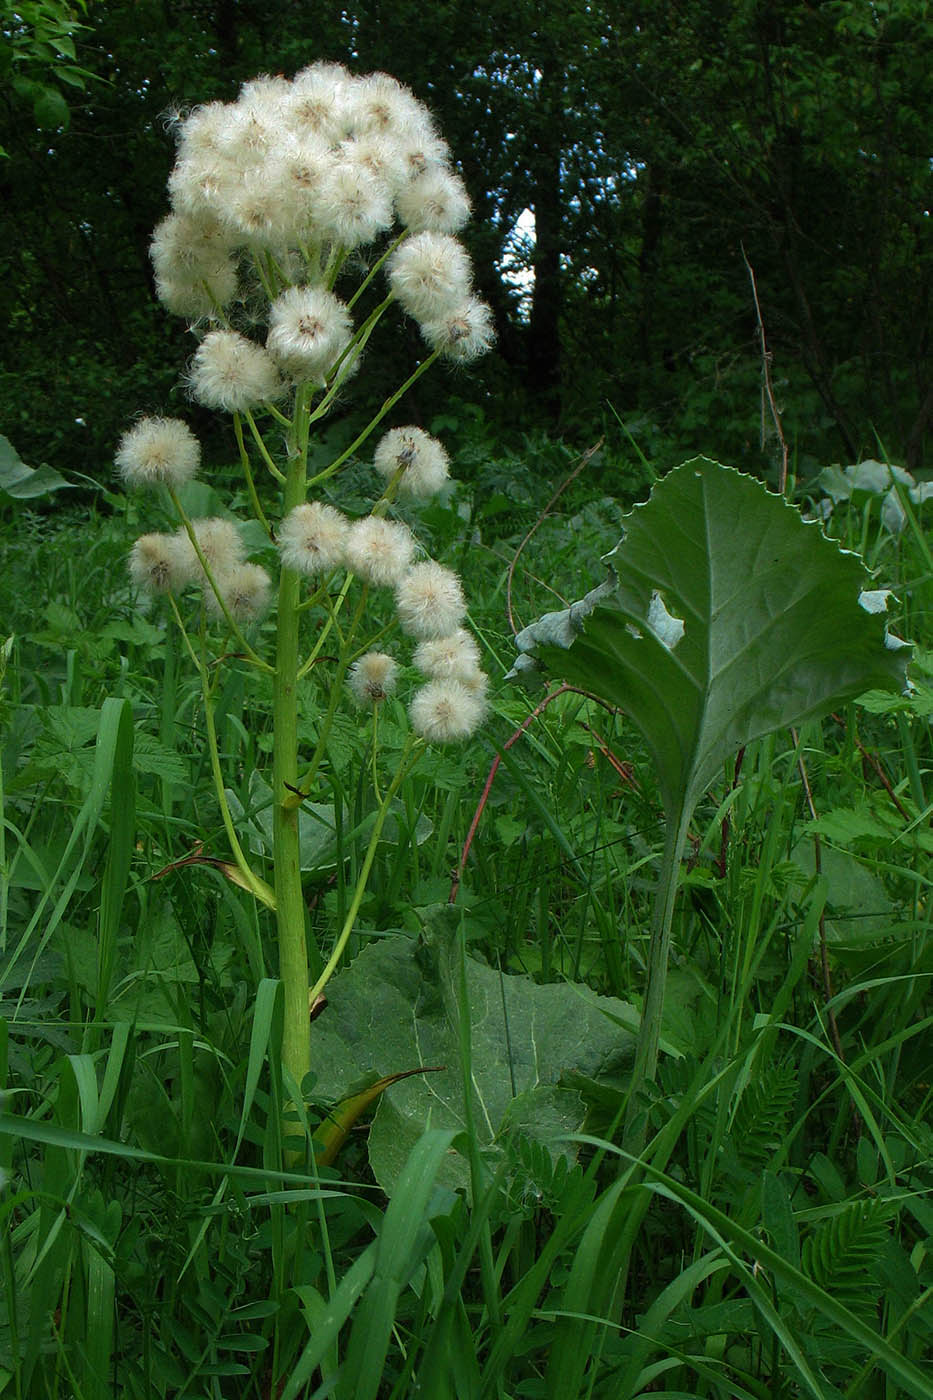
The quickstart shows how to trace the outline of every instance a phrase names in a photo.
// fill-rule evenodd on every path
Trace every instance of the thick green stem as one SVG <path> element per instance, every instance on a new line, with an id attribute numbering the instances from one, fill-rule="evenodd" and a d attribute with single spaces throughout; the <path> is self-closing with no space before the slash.
<path id="1" fill-rule="evenodd" d="M 646 1083 L 654 1079 L 657 1067 L 661 1022 L 665 992 L 672 921 L 679 880 L 680 866 L 694 804 L 685 801 L 678 812 L 668 817 L 659 881 L 654 904 L 646 986 L 623 1138 L 625 1149 L 637 1157 L 644 1145 L 646 1130 L 640 1103 L 641 1092 Z"/>
<path id="2" fill-rule="evenodd" d="M 298 809 L 286 803 L 290 788 L 298 785 L 298 695 L 300 574 L 283 565 L 280 575 L 277 624 L 277 649 L 274 679 L 273 828 L 276 910 L 279 945 L 279 969 L 284 991 L 283 1063 L 299 1086 L 310 1068 L 310 1044 L 308 1010 L 308 958 L 305 911 L 300 866 Z M 283 504 L 285 515 L 304 501 L 306 489 L 307 398 L 298 389 Z"/>

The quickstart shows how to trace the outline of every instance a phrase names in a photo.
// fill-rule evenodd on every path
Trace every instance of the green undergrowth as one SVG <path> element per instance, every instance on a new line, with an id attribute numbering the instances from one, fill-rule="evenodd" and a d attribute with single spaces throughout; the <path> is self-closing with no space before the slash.
<path id="1" fill-rule="evenodd" d="M 299 1087 L 281 1073 L 282 1003 L 269 914 L 228 877 L 226 841 L 205 752 L 200 694 L 161 615 L 136 612 L 124 567 L 135 507 L 114 496 L 90 506 L 11 507 L 2 524 L 7 595 L 1 700 L 3 825 L 0 840 L 0 1397 L 267 1398 L 510 1397 L 881 1397 L 933 1395 L 923 1364 L 933 1341 L 930 923 L 933 649 L 928 507 L 910 505 L 899 533 L 884 527 L 879 494 L 839 498 L 824 528 L 876 571 L 873 587 L 894 589 L 889 626 L 915 643 L 911 693 L 868 692 L 825 719 L 755 740 L 725 764 L 692 813 L 680 875 L 655 1074 L 628 1102 L 663 843 L 662 796 L 642 738 L 626 716 L 570 690 L 515 734 L 541 700 L 505 682 L 517 629 L 597 585 L 628 506 L 647 492 L 643 463 L 607 451 L 542 514 L 580 455 L 543 441 L 497 460 L 465 444 L 456 492 L 418 525 L 431 551 L 462 572 L 492 683 L 490 721 L 471 747 L 433 750 L 397 789 L 345 961 L 311 1027 L 313 1074 Z M 344 921 L 372 833 L 371 732 L 349 718 L 336 724 L 321 782 L 302 812 L 301 857 L 310 926 L 325 952 Z M 268 856 L 269 705 L 244 666 L 228 655 L 214 713 L 232 810 L 258 869 Z M 404 736 L 388 702 L 377 735 L 387 769 Z M 643 1137 L 636 1162 L 624 1145 L 623 1121 L 634 1111 Z M 301 742 L 313 743 L 317 699 L 309 678 Z M 461 856 L 493 762 L 498 764 L 461 872 Z M 804 510 L 826 498 L 815 483 L 797 493 Z"/>

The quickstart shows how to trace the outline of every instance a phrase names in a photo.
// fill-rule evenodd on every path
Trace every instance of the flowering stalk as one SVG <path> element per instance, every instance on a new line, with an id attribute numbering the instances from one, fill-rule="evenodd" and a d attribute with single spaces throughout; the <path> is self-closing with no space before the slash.
<path id="1" fill-rule="evenodd" d="M 231 415 L 249 505 L 278 556 L 277 589 L 263 566 L 248 559 L 237 523 L 229 518 L 189 519 L 181 491 L 200 469 L 200 446 L 186 425 L 175 419 L 144 418 L 123 437 L 116 461 L 127 486 L 165 487 L 181 528 L 137 539 L 130 560 L 131 579 L 145 594 L 166 595 L 202 684 L 207 745 L 220 813 L 235 863 L 230 876 L 274 912 L 284 996 L 283 1067 L 299 1086 L 309 1068 L 309 954 L 318 995 L 344 954 L 359 911 L 390 805 L 427 743 L 468 739 L 484 717 L 486 684 L 476 644 L 462 626 L 467 607 L 458 578 L 440 564 L 423 558 L 412 530 L 391 515 L 396 495 L 417 503 L 445 488 L 449 465 L 442 446 L 417 426 L 390 428 L 376 447 L 373 465 L 383 487 L 368 515 L 352 520 L 318 494 L 359 451 L 412 385 L 440 358 L 467 363 L 490 348 L 492 315 L 473 294 L 469 257 L 453 236 L 468 218 L 470 202 L 428 113 L 407 89 L 383 74 L 357 79 L 337 65 L 313 64 L 292 79 L 262 78 L 245 85 L 236 102 L 198 107 L 180 124 L 178 157 L 168 183 L 173 210 L 156 228 L 151 247 L 157 293 L 169 311 L 186 318 L 199 341 L 186 376 L 191 395 L 201 406 Z M 326 761 L 339 704 L 346 695 L 372 717 L 372 739 L 360 761 L 371 767 L 376 810 L 370 841 L 346 919 L 325 959 L 309 932 L 301 882 L 301 804 Z M 249 864 L 227 800 L 213 713 L 214 685 L 205 649 L 208 637 L 220 646 L 216 665 L 243 660 L 272 684 L 273 889 Z M 425 354 L 349 447 L 308 479 L 309 433 L 346 391 L 368 351 L 374 329 L 396 310 L 418 322 Z M 372 645 L 400 634 L 414 643 L 412 663 L 425 679 L 408 703 L 410 732 L 389 787 L 379 782 L 377 714 L 397 689 L 400 663 Z M 324 687 L 325 643 L 338 649 L 310 760 L 301 755 L 301 718 Z M 192 644 L 184 621 L 182 594 L 200 589 L 201 655 Z M 362 247 L 378 243 L 359 285 L 345 297 L 342 286 Z M 284 459 L 262 432 L 269 421 L 285 430 Z M 264 636 L 260 625 L 274 606 L 274 639 Z M 394 619 L 386 619 L 385 594 L 394 594 Z M 255 326 L 265 317 L 264 343 L 255 339 Z M 385 292 L 372 294 L 376 277 L 386 277 Z M 364 295 L 373 303 L 353 322 Z M 254 475 L 253 453 L 266 470 Z"/>
<path id="2" fill-rule="evenodd" d="M 201 568 L 218 607 L 242 651 L 252 664 L 265 671 L 271 670 L 268 663 L 258 656 L 245 637 L 231 613 L 225 594 L 216 580 L 209 560 L 192 522 L 185 511 L 175 491 L 170 489 L 170 497 Z"/>
<path id="3" fill-rule="evenodd" d="M 273 831 L 276 907 L 281 975 L 284 990 L 283 1059 L 299 1086 L 311 1065 L 307 1012 L 308 959 L 299 847 L 299 812 L 285 802 L 298 780 L 298 698 L 300 574 L 283 563 L 280 574 L 277 639 L 273 708 Z M 289 440 L 289 465 L 284 491 L 285 514 L 304 502 L 307 461 L 307 433 L 303 421 L 308 414 L 306 393 L 296 393 L 293 430 Z"/>

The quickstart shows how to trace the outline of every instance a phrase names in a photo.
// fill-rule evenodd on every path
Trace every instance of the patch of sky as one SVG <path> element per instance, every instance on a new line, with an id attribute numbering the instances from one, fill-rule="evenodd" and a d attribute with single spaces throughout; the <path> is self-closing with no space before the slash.
<path id="1" fill-rule="evenodd" d="M 513 292 L 516 317 L 520 321 L 526 324 L 530 317 L 534 284 L 535 218 L 533 211 L 526 208 L 517 218 L 503 243 L 503 251 L 496 267 L 504 284 Z"/>

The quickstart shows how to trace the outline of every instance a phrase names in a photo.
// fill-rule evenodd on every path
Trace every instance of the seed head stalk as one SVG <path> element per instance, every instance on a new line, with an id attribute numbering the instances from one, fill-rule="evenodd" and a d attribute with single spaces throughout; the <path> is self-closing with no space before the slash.
<path id="1" fill-rule="evenodd" d="M 386 415 L 413 385 L 431 366 L 439 357 L 440 351 L 434 350 L 423 360 L 397 391 L 388 398 L 370 422 L 344 451 L 329 465 L 308 482 L 308 486 L 319 484 L 336 473 L 350 457 L 354 455 Z"/>
<path id="2" fill-rule="evenodd" d="M 397 771 L 379 807 L 369 844 L 359 876 L 353 898 L 342 928 L 326 965 L 308 994 L 304 1010 L 306 1021 L 309 1007 L 313 1006 L 337 968 L 351 935 L 365 892 L 376 851 L 393 797 L 418 760 L 425 747 L 424 742 L 410 734 L 399 758 Z"/>
<path id="3" fill-rule="evenodd" d="M 261 670 L 268 672 L 271 668 L 255 651 L 246 638 L 230 611 L 210 563 L 206 557 L 197 536 L 193 523 L 187 514 L 175 490 L 170 488 L 169 495 L 175 510 L 182 523 L 191 545 L 224 618 L 248 662 Z"/>
<path id="4" fill-rule="evenodd" d="M 299 842 L 299 809 L 286 800 L 298 783 L 298 703 L 300 574 L 283 564 L 279 582 L 276 656 L 273 687 L 273 851 L 280 975 L 284 994 L 282 1061 L 299 1087 L 310 1069 L 310 1046 L 307 990 L 309 979 L 309 959 L 307 921 L 302 889 Z M 309 399 L 308 386 L 299 386 L 295 397 L 294 412 L 288 439 L 289 457 L 283 496 L 285 514 L 305 501 L 307 472 Z M 319 967 L 320 953 L 312 936 L 311 955 Z"/>
<path id="5" fill-rule="evenodd" d="M 244 439 L 241 419 L 239 413 L 234 413 L 233 418 L 234 431 L 251 507 L 255 516 L 259 520 L 270 539 L 274 539 L 274 535 L 257 493 L 250 462 Z"/>

